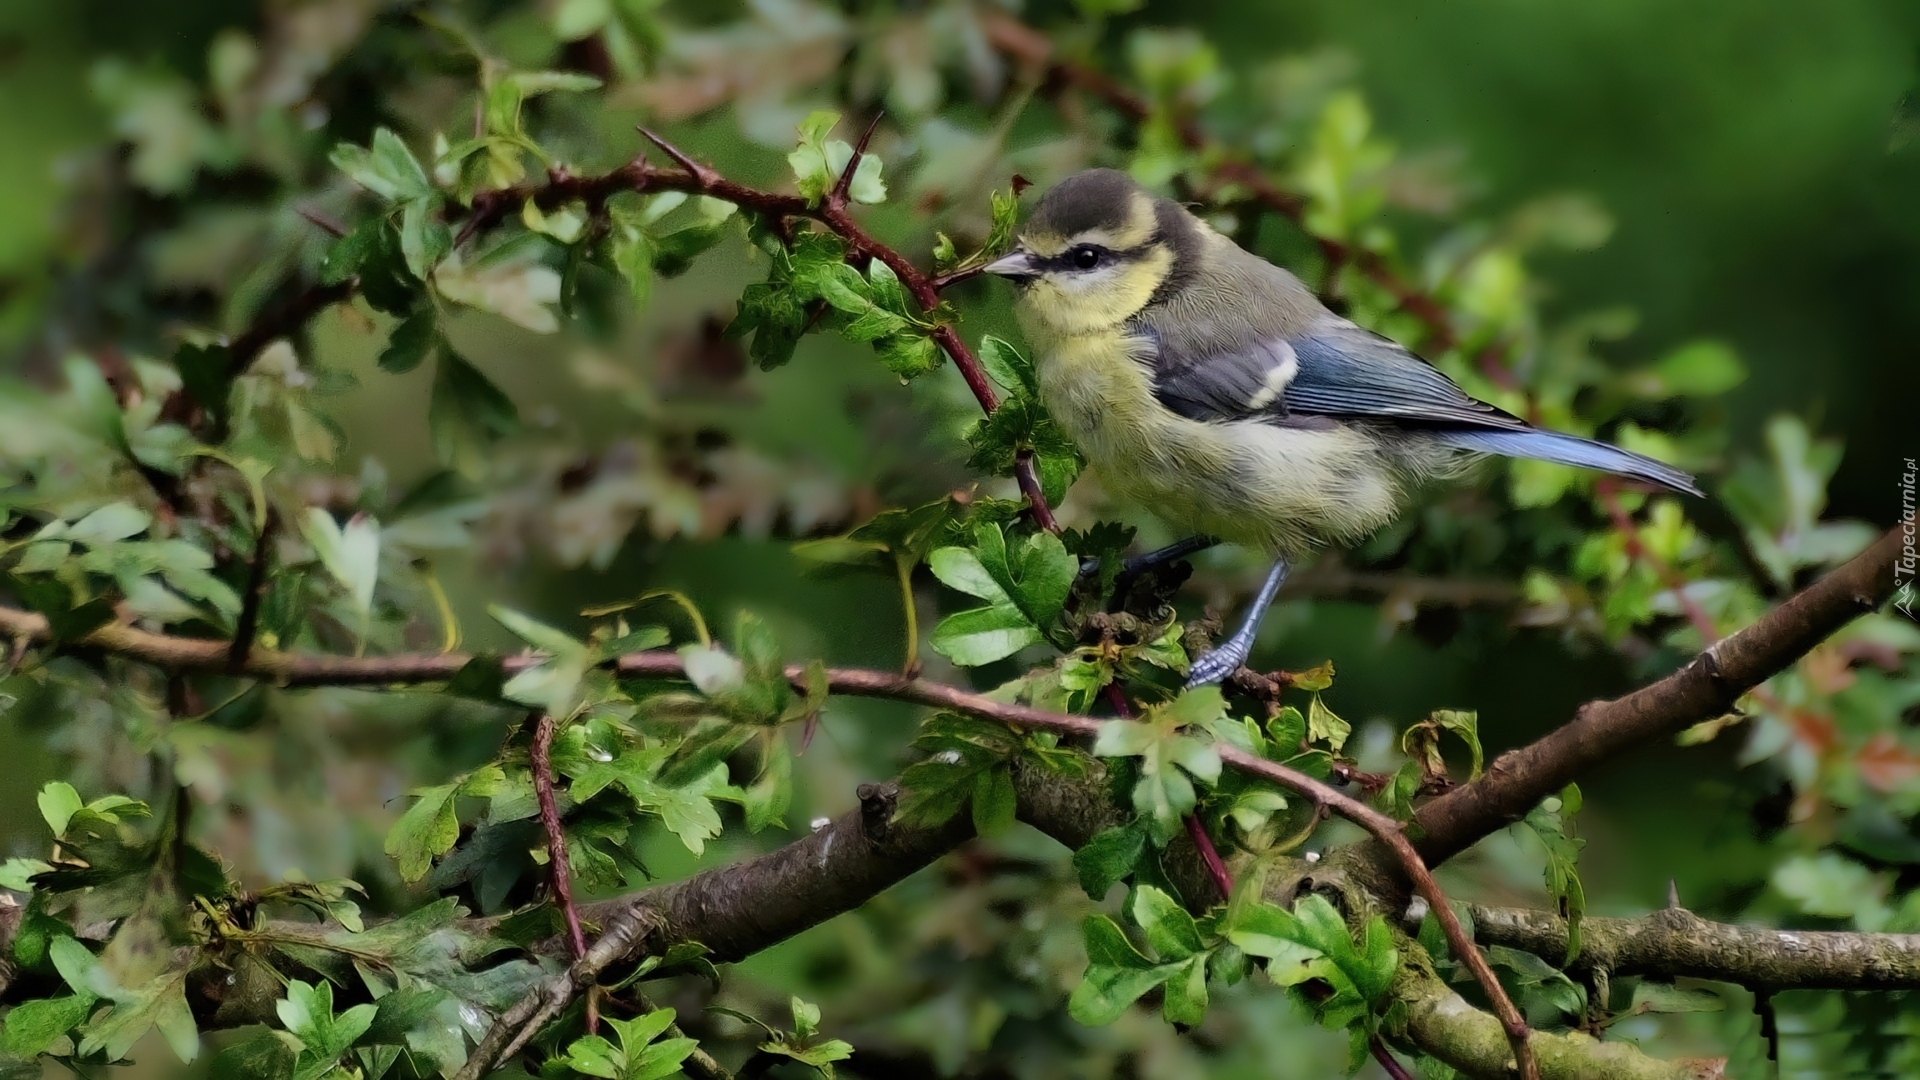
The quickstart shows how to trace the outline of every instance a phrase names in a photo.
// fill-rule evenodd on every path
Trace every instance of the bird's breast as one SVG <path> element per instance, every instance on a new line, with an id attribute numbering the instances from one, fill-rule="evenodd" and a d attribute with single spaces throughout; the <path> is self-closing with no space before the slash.
<path id="1" fill-rule="evenodd" d="M 1282 426 L 1255 418 L 1218 422 L 1193 421 L 1166 408 L 1154 397 L 1151 341 L 1115 332 L 1057 337 L 1039 351 L 1038 374 L 1042 403 L 1115 495 L 1142 505 L 1178 528 L 1277 551 L 1300 551 L 1318 544 L 1362 537 L 1392 519 L 1400 494 L 1384 455 L 1363 429 L 1352 425 Z"/>

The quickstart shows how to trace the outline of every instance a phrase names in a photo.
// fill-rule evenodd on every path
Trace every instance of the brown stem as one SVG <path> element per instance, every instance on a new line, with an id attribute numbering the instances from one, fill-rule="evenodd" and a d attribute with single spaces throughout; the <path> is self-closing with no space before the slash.
<path id="1" fill-rule="evenodd" d="M 1674 736 L 1693 724 L 1725 714 L 1741 696 L 1790 665 L 1844 625 L 1883 604 L 1895 587 L 1894 566 L 1903 538 L 1896 528 L 1858 555 L 1735 634 L 1722 639 L 1679 670 L 1624 697 L 1584 705 L 1573 720 L 1527 746 L 1498 756 L 1479 780 L 1467 783 L 1421 807 L 1415 817 L 1422 834 L 1418 848 L 1435 865 L 1522 816 L 1541 800 L 1601 762 L 1649 740 Z"/>
<path id="2" fill-rule="evenodd" d="M 1219 890 L 1223 900 L 1232 896 L 1233 881 L 1231 875 L 1198 815 L 1190 813 L 1183 817 L 1183 823 L 1186 833 L 1200 855 L 1210 878 Z"/>
<path id="3" fill-rule="evenodd" d="M 269 508 L 259 533 L 250 565 L 247 586 L 242 599 L 242 608 L 236 621 L 234 637 L 228 651 L 228 673 L 243 672 L 256 639 L 261 608 L 268 589 L 268 577 L 272 542 L 278 516 Z"/>
<path id="4" fill-rule="evenodd" d="M 853 147 L 851 155 L 845 167 L 826 196 L 827 201 L 837 206 L 843 206 L 847 203 L 851 185 L 857 169 L 884 114 L 884 110 L 877 110 Z"/>
<path id="5" fill-rule="evenodd" d="M 1377 1033 L 1369 1038 L 1369 1049 L 1372 1055 L 1392 1080 L 1415 1080 L 1414 1076 L 1398 1060 L 1394 1058 Z"/>
<path id="6" fill-rule="evenodd" d="M 325 308 L 351 297 L 358 284 L 353 279 L 336 283 L 312 285 L 285 302 L 269 310 L 229 344 L 229 376 L 236 377 L 242 375 L 267 345 L 298 330 Z"/>
<path id="7" fill-rule="evenodd" d="M 536 714 L 529 754 L 531 774 L 549 857 L 549 877 L 555 901 L 562 911 L 573 959 L 577 961 L 585 956 L 587 947 L 579 915 L 572 895 L 565 833 L 557 807 L 550 753 L 557 725 L 552 715 Z"/>
<path id="8" fill-rule="evenodd" d="M 1530 1048 L 1528 1026 L 1456 916 L 1400 822 L 1301 773 L 1224 743 L 1215 745 L 1223 764 L 1270 780 L 1308 797 L 1320 806 L 1361 826 L 1392 854 L 1419 896 L 1426 900 L 1457 958 L 1467 966 L 1488 998 L 1510 1042 L 1522 1080 L 1538 1080 L 1539 1073 Z"/>

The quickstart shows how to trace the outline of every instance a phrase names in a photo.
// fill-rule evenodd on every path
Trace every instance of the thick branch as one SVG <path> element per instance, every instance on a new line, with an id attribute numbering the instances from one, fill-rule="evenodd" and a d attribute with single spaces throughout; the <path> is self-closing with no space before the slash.
<path id="1" fill-rule="evenodd" d="M 1510 1075 L 1509 1048 L 1501 1024 L 1460 997 L 1422 961 L 1404 962 L 1390 992 L 1407 1006 L 1407 1038 L 1425 1053 L 1472 1077 L 1496 1080 Z M 1649 1057 L 1629 1042 L 1604 1043 L 1582 1033 L 1538 1033 L 1532 1040 L 1543 1080 L 1716 1080 L 1724 1074 L 1720 1062 L 1665 1061 Z"/>
<path id="2" fill-rule="evenodd" d="M 1542 799 L 1605 760 L 1648 741 L 1674 736 L 1693 724 L 1727 713 L 1741 696 L 1789 666 L 1852 619 L 1879 607 L 1894 590 L 1893 563 L 1900 549 L 1901 535 L 1894 529 L 1860 555 L 1780 605 L 1747 628 L 1715 644 L 1678 671 L 1621 699 L 1586 704 L 1573 720 L 1526 747 L 1499 756 L 1481 779 L 1457 788 L 1421 808 L 1416 820 L 1424 834 L 1416 846 L 1429 863 L 1441 862 L 1525 814 Z"/>
<path id="3" fill-rule="evenodd" d="M 1689 977 L 1734 983 L 1755 989 L 1814 989 L 1872 991 L 1920 989 L 1920 935 L 1816 931 L 1787 931 L 1710 922 L 1682 908 L 1667 908 L 1641 918 L 1586 917 L 1581 922 L 1582 947 L 1571 970 L 1604 970 L 1613 975 L 1648 975 L 1662 978 Z M 1567 924 L 1560 916 L 1543 910 L 1471 907 L 1476 940 L 1485 945 L 1502 945 L 1533 953 L 1557 967 L 1566 966 Z"/>
<path id="4" fill-rule="evenodd" d="M 687 879 L 624 897 L 583 906 L 585 920 L 603 925 L 640 908 L 652 913 L 657 928 L 645 941 L 648 952 L 682 941 L 700 941 L 715 962 L 735 962 L 859 905 L 948 852 L 972 835 L 971 820 L 963 813 L 937 829 L 910 828 L 891 820 L 899 789 L 893 783 L 861 785 L 859 807 L 783 848 L 740 864 L 708 870 Z"/>

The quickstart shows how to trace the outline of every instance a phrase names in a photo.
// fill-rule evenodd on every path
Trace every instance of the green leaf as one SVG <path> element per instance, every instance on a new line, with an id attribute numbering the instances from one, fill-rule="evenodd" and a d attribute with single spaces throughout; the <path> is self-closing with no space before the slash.
<path id="1" fill-rule="evenodd" d="M 1351 725 L 1331 711 L 1324 703 L 1317 691 L 1311 698 L 1307 715 L 1307 733 L 1309 741 L 1324 742 L 1336 754 L 1340 752 L 1351 732 Z"/>
<path id="2" fill-rule="evenodd" d="M 56 1041 L 86 1020 L 98 999 L 92 992 L 22 1002 L 10 1010 L 4 1018 L 4 1038 L 0 1040 L 0 1050 L 23 1057 L 34 1057 L 44 1052 Z"/>
<path id="3" fill-rule="evenodd" d="M 128 539 L 146 531 L 152 523 L 151 515 L 126 501 L 118 501 L 101 507 L 59 530 L 59 537 L 91 546 L 101 546 Z"/>
<path id="4" fill-rule="evenodd" d="M 931 633 L 929 643 L 933 649 L 961 666 L 977 666 L 1003 659 L 1044 640 L 1044 636 L 1014 607 L 1006 605 L 959 612 L 942 620 Z"/>
<path id="5" fill-rule="evenodd" d="M 63 835 L 72 818 L 84 805 L 76 789 L 65 781 L 49 781 L 38 794 L 37 803 L 42 816 L 55 837 Z"/>
<path id="6" fill-rule="evenodd" d="M 361 186 L 389 201 L 423 198 L 433 192 L 426 173 L 402 140 L 387 127 L 379 127 L 375 132 L 370 149 L 347 143 L 338 144 L 330 154 L 333 164 Z"/>
<path id="7" fill-rule="evenodd" d="M 228 1045 L 211 1059 L 208 1066 L 208 1080 L 261 1080 L 265 1077 L 290 1077 L 294 1068 L 295 1052 L 283 1039 L 272 1031 L 261 1031 L 256 1035 Z"/>
<path id="8" fill-rule="evenodd" d="M 368 260 L 376 256 L 382 245 L 382 233 L 391 228 L 385 217 L 373 217 L 363 222 L 345 235 L 334 240 L 323 259 L 318 276 L 321 284 L 330 285 L 342 283 L 353 277 Z"/>
<path id="9" fill-rule="evenodd" d="M 1268 960 L 1267 971 L 1277 984 L 1287 987 L 1312 976 L 1311 963 L 1324 955 L 1321 950 L 1308 943 L 1306 930 L 1292 913 L 1268 903 L 1256 903 L 1234 913 L 1232 921 L 1226 928 L 1226 937 L 1234 945 L 1249 954 Z"/>
<path id="10" fill-rule="evenodd" d="M 452 249 L 452 233 L 441 217 L 442 200 L 437 194 L 428 197 L 409 199 L 403 204 L 400 231 L 400 249 L 406 265 L 413 276 L 423 281 L 430 279 L 436 266 Z"/>
<path id="11" fill-rule="evenodd" d="M 1109 828 L 1098 833 L 1074 854 L 1073 862 L 1083 889 L 1090 898 L 1096 901 L 1103 899 L 1113 886 L 1132 874 L 1144 851 L 1147 837 L 1145 828 L 1136 820 L 1125 825 Z"/>
<path id="12" fill-rule="evenodd" d="M 1195 956 L 1179 965 L 1168 977 L 1163 1002 L 1163 1015 L 1168 1022 L 1185 1027 L 1193 1027 L 1203 1022 L 1208 1005 L 1207 972 L 1208 957 L 1204 954 Z"/>
<path id="13" fill-rule="evenodd" d="M 1012 793 L 1010 775 L 1003 781 L 986 776 L 989 772 L 1007 772 L 1006 763 L 1019 749 L 1019 739 L 1002 725 L 979 719 L 941 712 L 927 719 L 913 745 L 928 756 L 908 767 L 901 776 L 906 794 L 896 812 L 896 820 L 919 827 L 934 827 L 951 818 L 961 806 L 983 792 L 990 801 L 986 809 L 975 808 L 976 827 L 983 820 L 990 828 L 1010 819 Z"/>
<path id="14" fill-rule="evenodd" d="M 1099 757 L 1140 757 L 1140 775 L 1132 794 L 1134 810 L 1147 821 L 1154 844 L 1164 846 L 1181 828 L 1180 819 L 1194 809 L 1198 800 L 1190 777 L 1211 785 L 1219 779 L 1221 764 L 1218 753 L 1210 744 L 1180 732 L 1183 724 L 1190 721 L 1206 728 L 1224 711 L 1224 702 L 1215 686 L 1190 691 L 1171 704 L 1151 708 L 1138 720 L 1112 720 L 1103 725 L 1092 752 Z"/>
<path id="15" fill-rule="evenodd" d="M 371 611 L 379 574 L 380 534 L 378 522 L 364 514 L 356 514 L 342 528 L 327 510 L 311 506 L 301 523 L 301 531 L 324 567 L 347 591 L 356 609 L 365 617 Z"/>
<path id="16" fill-rule="evenodd" d="M 1015 820 L 1017 804 L 1010 768 L 1002 765 L 984 770 L 977 774 L 971 800 L 972 818 L 977 833 L 984 837 L 998 836 L 1011 827 Z"/>
<path id="17" fill-rule="evenodd" d="M 1651 373 L 1657 382 L 1652 396 L 1682 396 L 1711 397 L 1726 393 L 1745 380 L 1747 373 L 1736 352 L 1728 344 L 1713 340 L 1701 340 L 1688 343 L 1662 357 L 1654 366 Z"/>
<path id="18" fill-rule="evenodd" d="M 1581 923 L 1585 909 L 1584 888 L 1577 871 L 1578 855 L 1586 842 L 1574 833 L 1574 816 L 1579 810 L 1582 800 L 1578 785 L 1570 784 L 1556 796 L 1548 798 L 1526 816 L 1523 823 L 1542 843 L 1546 856 L 1543 875 L 1548 892 L 1556 901 L 1560 915 L 1567 920 L 1569 931 L 1568 963 L 1578 956 L 1581 948 Z"/>
<path id="19" fill-rule="evenodd" d="M 443 344 L 429 408 L 429 421 L 438 460 L 447 465 L 466 464 L 472 468 L 481 448 L 496 440 L 517 433 L 521 424 L 513 403 L 484 373 Z"/>
<path id="20" fill-rule="evenodd" d="M 1033 397 L 1038 395 L 1037 373 L 1033 363 L 1009 343 L 993 335 L 982 337 L 978 355 L 981 366 L 994 381 L 1009 393 Z"/>
<path id="21" fill-rule="evenodd" d="M 79 1053 L 85 1055 L 103 1051 L 107 1061 L 117 1061 L 123 1058 L 148 1031 L 158 1029 L 181 1062 L 191 1062 L 197 1054 L 199 1044 L 198 1033 L 185 996 L 186 969 L 174 969 L 135 988 L 115 994 L 112 1008 L 89 1022 L 79 1046 Z"/>
<path id="22" fill-rule="evenodd" d="M 1117 925 L 1105 915 L 1087 915 L 1082 925 L 1090 965 L 1080 985 L 1075 988 L 1069 1000 L 1069 1015 L 1078 1022 L 1090 1026 L 1101 1026 L 1115 1021 L 1141 996 L 1167 981 L 1179 965 L 1155 965 L 1133 948 Z"/>
<path id="23" fill-rule="evenodd" d="M 404 374 L 418 367 L 439 339 L 436 310 L 429 305 L 399 323 L 391 332 L 388 344 L 378 357 L 378 366 L 384 371 L 394 374 Z"/>
<path id="24" fill-rule="evenodd" d="M 411 882 L 424 877 L 434 858 L 450 850 L 458 838 L 459 824 L 453 797 L 458 784 L 445 784 L 414 791 L 418 799 L 393 825 L 386 838 L 384 851 L 396 860 L 403 880 Z"/>
<path id="25" fill-rule="evenodd" d="M 1130 914 L 1146 935 L 1148 942 L 1163 961 L 1186 959 L 1205 949 L 1197 927 L 1191 915 L 1164 891 L 1150 885 L 1142 885 L 1134 890 Z"/>
<path id="26" fill-rule="evenodd" d="M 567 1066 L 576 1072 L 591 1076 L 620 1080 L 624 1076 L 626 1062 L 625 1055 L 606 1039 L 597 1035 L 588 1035 L 577 1039 L 569 1045 L 567 1054 L 563 1060 Z"/>
<path id="27" fill-rule="evenodd" d="M 943 354 L 931 336 L 910 331 L 890 334 L 874 343 L 874 347 L 882 363 L 889 371 L 903 379 L 911 379 L 935 370 L 940 364 Z"/>

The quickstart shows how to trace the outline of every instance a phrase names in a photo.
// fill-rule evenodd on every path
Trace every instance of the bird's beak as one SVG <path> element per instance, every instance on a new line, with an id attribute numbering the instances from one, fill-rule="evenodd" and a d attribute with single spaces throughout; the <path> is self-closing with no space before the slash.
<path id="1" fill-rule="evenodd" d="M 1038 272 L 1033 255 L 1022 249 L 1016 249 L 1011 253 L 983 267 L 985 273 L 1000 276 L 1018 281 L 1029 280 L 1038 276 Z"/>

